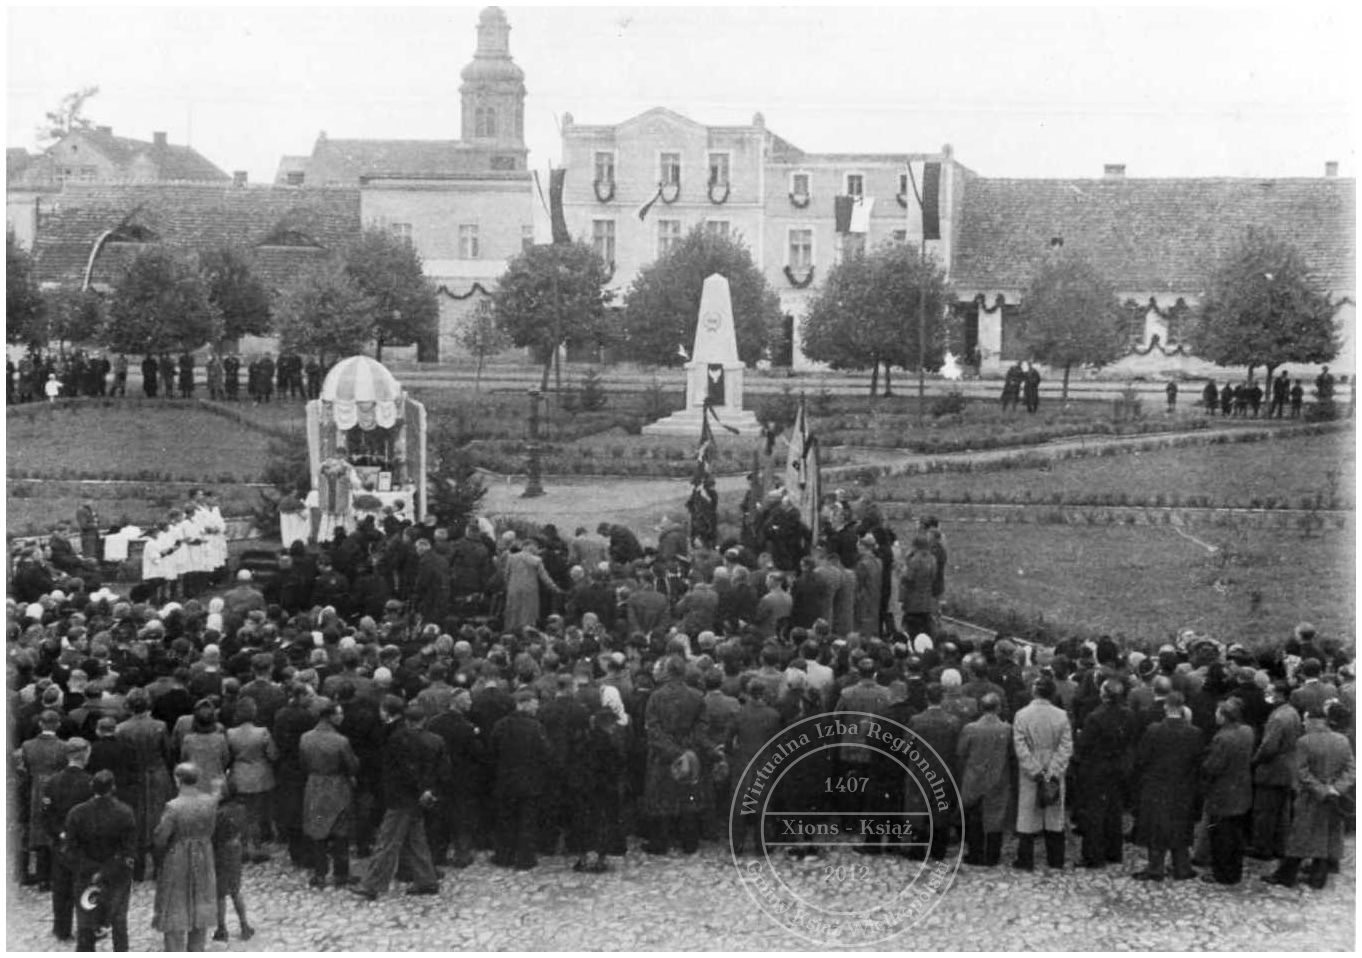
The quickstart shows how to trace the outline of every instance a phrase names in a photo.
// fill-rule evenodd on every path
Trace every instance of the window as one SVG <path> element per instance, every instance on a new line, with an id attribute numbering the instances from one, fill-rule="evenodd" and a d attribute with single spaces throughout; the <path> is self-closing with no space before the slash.
<path id="1" fill-rule="evenodd" d="M 289 171 L 286 175 L 286 184 L 289 186 L 302 186 L 304 183 L 304 177 L 305 175 L 303 171 Z"/>
<path id="2" fill-rule="evenodd" d="M 497 117 L 495 108 L 488 106 L 477 106 L 475 110 L 475 137 L 497 137 Z"/>
<path id="3" fill-rule="evenodd" d="M 661 219 L 658 222 L 658 256 L 664 255 L 675 245 L 680 242 L 682 235 L 681 220 Z"/>
<path id="4" fill-rule="evenodd" d="M 892 241 L 899 244 L 906 243 L 907 233 L 906 229 L 895 229 L 891 231 Z"/>
<path id="5" fill-rule="evenodd" d="M 478 226 L 474 224 L 460 224 L 458 229 L 459 259 L 479 259 L 479 241 Z"/>
<path id="6" fill-rule="evenodd" d="M 606 266 L 615 261 L 615 245 L 616 225 L 613 219 L 594 219 L 592 223 L 592 248 Z"/>
<path id="7" fill-rule="evenodd" d="M 788 266 L 793 270 L 802 270 L 811 268 L 813 264 L 813 230 L 809 228 L 791 228 L 789 232 Z"/>
<path id="8" fill-rule="evenodd" d="M 529 250 L 534 244 L 534 229 L 533 225 L 522 225 L 522 236 L 521 245 L 522 251 Z"/>
<path id="9" fill-rule="evenodd" d="M 730 156 L 728 152 L 717 153 L 711 152 L 709 156 L 709 184 L 724 185 L 729 184 L 730 172 Z"/>
<path id="10" fill-rule="evenodd" d="M 852 196 L 864 196 L 864 178 L 863 174 L 855 173 L 846 174 L 845 181 L 845 195 Z"/>
<path id="11" fill-rule="evenodd" d="M 523 126 L 524 108 L 522 103 L 517 103 L 514 112 L 514 134 L 517 139 L 523 138 Z"/>
<path id="12" fill-rule="evenodd" d="M 679 186 L 681 177 L 681 154 L 676 152 L 665 152 L 660 154 L 660 177 L 659 181 L 661 185 Z"/>
<path id="13" fill-rule="evenodd" d="M 705 229 L 708 234 L 716 236 L 729 237 L 730 233 L 730 222 L 726 220 L 707 220 L 705 224 Z"/>
<path id="14" fill-rule="evenodd" d="M 408 223 L 393 222 L 388 224 L 388 229 L 391 234 L 397 237 L 409 245 L 412 243 L 412 225 Z"/>
<path id="15" fill-rule="evenodd" d="M 790 183 L 790 193 L 798 195 L 810 195 L 810 174 L 806 172 L 797 172 L 791 174 Z"/>
<path id="16" fill-rule="evenodd" d="M 605 151 L 600 151 L 595 154 L 594 168 L 595 172 L 594 179 L 600 183 L 612 183 L 615 178 L 615 158 L 613 152 Z"/>

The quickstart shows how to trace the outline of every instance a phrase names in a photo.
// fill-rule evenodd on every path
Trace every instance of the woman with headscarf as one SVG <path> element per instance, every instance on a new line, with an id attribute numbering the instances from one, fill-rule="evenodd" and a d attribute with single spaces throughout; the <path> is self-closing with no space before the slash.
<path id="1" fill-rule="evenodd" d="M 208 930 L 217 920 L 215 866 L 212 842 L 216 824 L 217 796 L 200 789 L 200 770 L 192 763 L 180 763 L 173 772 L 181 792 L 167 803 L 154 835 L 154 843 L 159 863 L 152 927 L 164 933 L 165 951 L 204 951 Z"/>

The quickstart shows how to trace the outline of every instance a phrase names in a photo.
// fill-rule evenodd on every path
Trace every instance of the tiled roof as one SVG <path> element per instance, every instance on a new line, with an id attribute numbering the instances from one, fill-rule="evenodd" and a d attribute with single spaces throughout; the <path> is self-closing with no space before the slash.
<path id="1" fill-rule="evenodd" d="M 155 179 L 161 181 L 212 181 L 231 180 L 230 176 L 189 146 L 162 144 L 113 135 L 97 128 L 83 131 L 79 134 L 113 162 L 125 170 L 142 157 L 155 168 Z"/>
<path id="2" fill-rule="evenodd" d="M 361 176 L 380 174 L 419 174 L 471 172 L 488 169 L 488 148 L 453 140 L 319 139 L 308 164 L 308 179 L 318 186 L 335 181 L 343 185 L 356 184 Z"/>
<path id="3" fill-rule="evenodd" d="M 310 163 L 310 156 L 295 156 L 285 155 L 280 158 L 274 181 L 278 185 L 283 185 L 287 183 L 287 177 L 290 172 L 306 174 Z"/>
<path id="4" fill-rule="evenodd" d="M 7 181 L 22 175 L 32 162 L 35 157 L 24 148 L 6 148 L 6 167 Z"/>
<path id="5" fill-rule="evenodd" d="M 188 253 L 230 244 L 252 251 L 258 269 L 267 284 L 278 289 L 300 265 L 338 249 L 361 231 L 359 189 L 278 189 L 271 187 L 226 187 L 195 183 L 137 184 L 68 184 L 63 193 L 41 209 L 34 248 L 36 278 L 41 282 L 80 283 L 93 245 L 102 234 L 123 224 L 142 228 L 166 246 Z M 111 242 L 102 247 L 92 279 L 95 283 L 113 283 L 139 244 Z M 317 245 L 307 248 L 261 245 L 284 234 L 295 242 L 303 236 Z"/>
<path id="6" fill-rule="evenodd" d="M 1083 252 L 1121 291 L 1198 292 L 1215 261 L 1239 241 L 1248 227 L 1268 228 L 1297 246 L 1321 279 L 1333 290 L 1355 289 L 1355 180 L 1332 178 L 1222 179 L 1213 178 L 1036 180 L 969 178 L 958 222 L 951 273 L 957 289 L 1021 289 L 1056 237 L 1062 238 L 1065 249 Z"/>

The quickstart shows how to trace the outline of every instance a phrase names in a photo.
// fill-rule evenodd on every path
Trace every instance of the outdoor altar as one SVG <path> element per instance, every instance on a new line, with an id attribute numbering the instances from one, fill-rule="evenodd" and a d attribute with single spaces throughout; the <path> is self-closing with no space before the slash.
<path id="1" fill-rule="evenodd" d="M 306 522 L 307 541 L 328 540 L 336 528 L 353 529 L 368 515 L 380 521 L 389 507 L 396 516 L 419 522 L 426 512 L 427 418 L 424 405 L 408 396 L 389 370 L 371 357 L 356 355 L 335 364 L 322 384 L 319 398 L 306 403 L 306 425 L 312 488 L 304 502 L 304 515 L 282 516 L 281 526 Z M 286 527 L 283 541 L 292 541 Z"/>

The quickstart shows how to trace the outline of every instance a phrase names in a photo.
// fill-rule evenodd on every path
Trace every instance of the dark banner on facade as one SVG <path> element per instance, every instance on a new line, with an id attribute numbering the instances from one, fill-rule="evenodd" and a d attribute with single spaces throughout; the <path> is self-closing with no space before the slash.
<path id="1" fill-rule="evenodd" d="M 923 236 L 925 240 L 937 240 L 941 239 L 939 213 L 939 197 L 941 174 L 941 164 L 937 162 L 928 162 L 924 164 L 922 206 Z"/>

